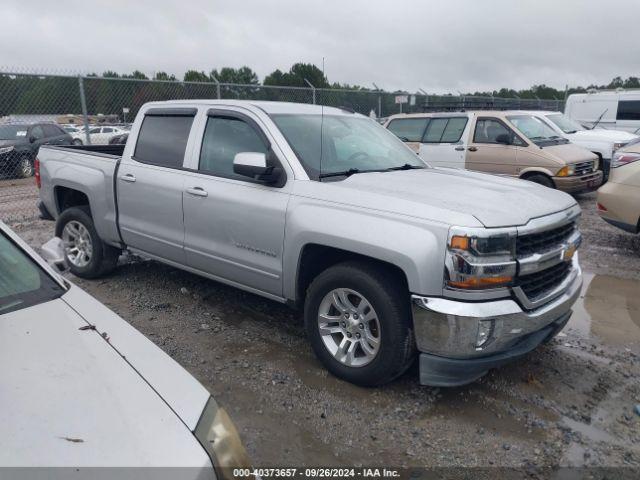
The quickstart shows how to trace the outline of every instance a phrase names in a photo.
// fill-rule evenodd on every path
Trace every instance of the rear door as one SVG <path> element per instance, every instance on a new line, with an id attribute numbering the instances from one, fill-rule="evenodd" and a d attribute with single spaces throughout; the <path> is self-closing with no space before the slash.
<path id="1" fill-rule="evenodd" d="M 197 136 L 200 145 L 195 146 L 191 164 L 192 172 L 188 174 L 184 184 L 185 253 L 187 265 L 216 278 L 280 297 L 282 293 L 282 274 L 284 233 L 287 204 L 289 199 L 289 183 L 281 186 L 266 185 L 235 173 L 233 169 L 233 161 L 236 154 L 243 152 L 268 153 L 271 146 L 277 156 L 275 143 L 256 116 L 243 109 L 218 107 L 208 111 L 198 128 L 200 132 Z M 287 163 L 277 160 L 283 168 Z"/>
<path id="2" fill-rule="evenodd" d="M 397 136 L 418 154 L 420 148 L 420 144 L 428 123 L 430 119 L 427 117 L 407 117 L 405 118 L 395 118 L 390 120 L 386 127 L 389 130 Z"/>
<path id="3" fill-rule="evenodd" d="M 434 166 L 440 167 L 465 168 L 465 160 L 464 156 L 465 152 L 464 138 L 467 138 L 466 132 L 468 127 L 468 116 L 457 116 L 441 116 L 432 118 L 427 126 L 420 145 L 419 154 L 422 159 Z"/>
<path id="4" fill-rule="evenodd" d="M 469 146 L 467 147 L 466 168 L 471 170 L 501 175 L 517 176 L 518 172 L 517 153 L 517 147 L 527 145 L 504 121 L 496 117 L 488 116 L 478 116 L 473 123 L 473 132 Z"/>
<path id="5" fill-rule="evenodd" d="M 147 110 L 141 125 L 133 151 L 129 157 L 124 156 L 117 175 L 117 193 L 119 213 L 119 224 L 122 237 L 126 244 L 150 255 L 181 264 L 185 263 L 183 250 L 184 232 L 182 201 L 185 173 L 183 166 L 185 155 L 190 144 L 192 126 L 197 109 L 173 108 L 153 108 Z"/>

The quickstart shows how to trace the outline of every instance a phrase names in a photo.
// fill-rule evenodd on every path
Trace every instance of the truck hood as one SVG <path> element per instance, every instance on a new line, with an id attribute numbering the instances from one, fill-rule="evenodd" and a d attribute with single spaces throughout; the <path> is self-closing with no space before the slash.
<path id="1" fill-rule="evenodd" d="M 317 197 L 319 192 L 323 192 L 329 202 L 337 198 L 343 203 L 395 213 L 408 215 L 457 226 L 484 226 L 488 228 L 523 225 L 533 218 L 551 214 L 568 208 L 577 203 L 570 195 L 526 181 L 450 168 L 429 168 L 425 169 L 392 172 L 355 174 L 342 181 L 319 184 L 329 188 L 319 189 L 313 195 Z"/>
<path id="2" fill-rule="evenodd" d="M 0 441 L 0 467 L 104 467 L 205 467 L 210 464 L 208 457 L 184 422 L 177 416 L 182 406 L 178 403 L 171 404 L 171 394 L 166 398 L 166 383 L 150 381 L 156 374 L 150 373 L 144 357 L 157 361 L 156 370 L 175 379 L 177 364 L 145 338 L 120 342 L 126 329 L 117 328 L 116 322 L 126 323 L 77 287 L 73 288 L 59 299 L 0 316 L 0 406 L 0 423 L 3 429 Z M 191 381 L 177 379 L 174 396 L 184 395 L 193 400 L 193 390 L 205 389 L 184 371 Z M 108 341 L 102 337 L 99 330 L 78 330 L 90 324 L 109 325 Z M 200 399 L 191 406 L 200 413 L 205 404 Z M 130 356 L 123 357 L 117 348 L 120 343 Z M 139 352 L 129 351 L 134 341 L 138 344 Z M 101 321 L 107 313 L 112 318 Z"/>
<path id="3" fill-rule="evenodd" d="M 624 131 L 601 129 L 596 128 L 592 130 L 586 130 L 578 131 L 572 134 L 567 134 L 567 138 L 571 140 L 575 139 L 577 141 L 594 141 L 618 143 L 626 143 L 638 138 L 638 135 L 635 135 L 629 132 Z"/>

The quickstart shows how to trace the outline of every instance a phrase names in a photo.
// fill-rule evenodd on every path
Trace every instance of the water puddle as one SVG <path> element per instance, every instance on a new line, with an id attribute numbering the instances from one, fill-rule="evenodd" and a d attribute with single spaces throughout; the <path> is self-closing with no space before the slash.
<path id="1" fill-rule="evenodd" d="M 585 338 L 595 337 L 602 342 L 608 345 L 622 347 L 635 347 L 634 351 L 640 344 L 640 282 L 601 275 L 596 275 L 585 273 L 583 286 L 580 298 L 573 307 L 574 313 L 567 328 Z"/>

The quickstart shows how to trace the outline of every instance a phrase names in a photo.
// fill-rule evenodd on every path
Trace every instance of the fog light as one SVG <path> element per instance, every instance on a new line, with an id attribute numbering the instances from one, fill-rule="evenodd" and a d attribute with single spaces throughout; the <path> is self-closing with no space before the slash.
<path id="1" fill-rule="evenodd" d="M 476 348 L 481 349 L 487 345 L 493 334 L 494 328 L 494 320 L 480 320 L 478 323 L 478 330 L 476 342 Z"/>

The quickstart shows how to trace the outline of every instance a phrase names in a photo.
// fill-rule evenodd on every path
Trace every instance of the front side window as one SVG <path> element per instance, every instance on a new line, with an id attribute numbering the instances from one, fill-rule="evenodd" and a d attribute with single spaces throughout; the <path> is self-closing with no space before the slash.
<path id="1" fill-rule="evenodd" d="M 403 141 L 408 142 L 420 142 L 424 133 L 426 126 L 429 121 L 429 118 L 403 118 L 401 119 L 395 119 L 390 122 L 387 127 L 389 131 L 390 131 Z"/>
<path id="2" fill-rule="evenodd" d="M 183 164 L 186 147 L 194 116 L 164 115 L 146 115 L 140 129 L 134 154 L 135 160 L 164 167 L 181 168 Z"/>
<path id="3" fill-rule="evenodd" d="M 199 170 L 219 176 L 247 181 L 247 177 L 233 173 L 233 162 L 236 154 L 246 152 L 267 153 L 267 147 L 253 127 L 244 121 L 235 117 L 208 117 L 204 134 L 199 163 Z"/>
<path id="4" fill-rule="evenodd" d="M 44 130 L 46 137 L 54 137 L 62 135 L 64 132 L 61 131 L 57 126 L 53 125 L 44 125 Z"/>
<path id="5" fill-rule="evenodd" d="M 419 158 L 391 132 L 370 119 L 354 115 L 286 114 L 274 114 L 272 118 L 290 145 L 311 179 L 319 180 L 323 175 L 354 170 L 362 172 L 408 166 L 419 168 L 427 167 Z"/>
<path id="6" fill-rule="evenodd" d="M 495 119 L 477 119 L 474 135 L 474 143 L 486 143 L 495 144 L 502 143 L 498 141 L 500 135 L 506 135 L 511 136 L 510 130 L 501 122 Z"/>
<path id="7" fill-rule="evenodd" d="M 101 131 L 101 129 L 99 128 L 94 128 L 89 130 L 89 134 L 99 134 Z"/>
<path id="8" fill-rule="evenodd" d="M 40 139 L 44 138 L 44 132 L 41 126 L 37 125 L 39 126 L 35 126 L 31 131 L 31 136 L 36 139 Z"/>
<path id="9" fill-rule="evenodd" d="M 640 120 L 640 100 L 626 100 L 622 101 L 619 101 L 616 119 L 619 120 Z"/>
<path id="10" fill-rule="evenodd" d="M 51 300 L 58 297 L 64 293 L 64 289 L 50 277 L 27 255 L 4 234 L 0 233 L 0 316 L 7 313 Z"/>

